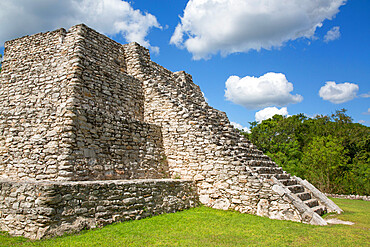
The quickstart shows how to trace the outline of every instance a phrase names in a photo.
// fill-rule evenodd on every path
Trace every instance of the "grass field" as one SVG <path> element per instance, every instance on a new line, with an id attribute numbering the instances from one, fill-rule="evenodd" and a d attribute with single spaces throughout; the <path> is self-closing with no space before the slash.
<path id="1" fill-rule="evenodd" d="M 124 222 L 107 226 L 101 229 L 96 229 L 82 232 L 78 234 L 38 241 L 32 241 L 18 237 L 11 237 L 4 233 L 0 234 L 0 246 L 347 246 L 370 246 L 370 202 L 341 199 L 332 200 L 346 212 L 341 215 L 334 215 L 338 219 L 355 222 L 353 226 L 343 225 L 315 226 L 286 221 L 273 220 L 252 215 L 242 214 L 237 212 L 217 210 L 205 207 L 196 208 L 172 214 L 162 215 L 137 221 Z M 326 217 L 333 217 L 332 214 Z"/>

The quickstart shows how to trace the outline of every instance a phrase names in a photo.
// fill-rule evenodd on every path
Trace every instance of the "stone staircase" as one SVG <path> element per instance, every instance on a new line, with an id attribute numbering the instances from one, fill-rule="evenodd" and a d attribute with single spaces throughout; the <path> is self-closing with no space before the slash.
<path id="1" fill-rule="evenodd" d="M 301 179 L 297 179 L 296 177 L 292 176 L 284 171 L 281 167 L 279 167 L 266 156 L 266 158 L 262 156 L 259 160 L 252 160 L 248 162 L 250 167 L 253 172 L 257 173 L 259 177 L 270 179 L 275 178 L 274 180 L 278 182 L 279 185 L 287 189 L 294 195 L 298 198 L 314 212 L 321 216 L 328 212 L 327 206 L 319 198 L 315 197 L 311 190 L 305 186 L 301 184 Z"/>
<path id="2" fill-rule="evenodd" d="M 281 183 L 285 186 L 294 194 L 299 198 L 310 208 L 316 213 L 321 216 L 325 214 L 327 211 L 326 206 L 322 205 L 320 205 L 319 201 L 315 198 L 313 198 L 313 196 L 310 192 L 309 190 L 299 183 L 299 181 L 292 177 L 287 173 L 282 173 L 284 174 L 279 174 L 275 176 L 278 180 Z"/>

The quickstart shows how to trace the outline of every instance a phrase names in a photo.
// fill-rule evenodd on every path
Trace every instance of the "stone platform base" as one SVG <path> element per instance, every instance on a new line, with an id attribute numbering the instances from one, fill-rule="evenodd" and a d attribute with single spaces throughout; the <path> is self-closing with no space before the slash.
<path id="1" fill-rule="evenodd" d="M 158 214 L 174 212 L 196 206 L 198 205 L 198 198 L 194 182 L 189 180 L 169 179 L 148 179 L 144 180 L 115 180 L 72 182 L 48 182 L 10 181 L 0 180 L 0 231 L 8 231 L 11 235 L 22 236 L 33 239 L 38 239 L 55 236 L 101 226 L 119 221 L 139 219 Z"/>

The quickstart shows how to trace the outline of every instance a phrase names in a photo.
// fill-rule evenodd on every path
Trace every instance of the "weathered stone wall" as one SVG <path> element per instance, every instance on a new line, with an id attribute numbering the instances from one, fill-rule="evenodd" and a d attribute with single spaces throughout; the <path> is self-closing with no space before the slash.
<path id="1" fill-rule="evenodd" d="M 68 232 L 78 231 L 108 224 L 113 222 L 145 218 L 149 216 L 174 212 L 196 206 L 198 202 L 194 181 L 165 179 L 161 180 L 152 180 L 134 180 L 130 181 L 118 180 L 75 182 L 25 182 L 0 181 L 0 231 L 7 231 L 14 236 L 21 235 L 29 238 L 36 239 L 58 235 Z"/>
<path id="2" fill-rule="evenodd" d="M 162 141 L 162 136 L 160 127 L 143 122 L 144 116 L 144 100 L 142 82 L 126 74 L 126 68 L 122 46 L 103 35 L 83 25 L 71 28 L 70 32 L 76 32 L 79 37 L 76 44 L 75 57 L 79 59 L 75 73 L 77 81 L 74 87 L 74 105 L 72 114 L 75 118 L 75 128 L 73 132 L 76 135 L 70 158 L 71 174 L 75 175 L 72 180 L 126 179 L 149 178 L 161 178 L 168 177 L 166 173 L 167 167 Z"/>
<path id="3" fill-rule="evenodd" d="M 28 36 L 10 41 L 5 43 L 4 58 L 2 65 L 2 71 L 0 75 L 0 156 L 0 175 L 4 177 L 26 179 L 55 179 L 59 176 L 64 176 L 64 170 L 58 168 L 58 163 L 63 163 L 69 152 L 69 145 L 63 141 L 72 135 L 70 128 L 72 121 L 70 117 L 66 115 L 66 111 L 71 105 L 73 92 L 70 86 L 72 82 L 71 72 L 74 36 L 65 32 L 64 28 L 55 31 Z"/>
<path id="4" fill-rule="evenodd" d="M 142 121 L 144 120 L 144 99 L 142 82 L 126 74 L 126 67 L 122 45 L 99 33 L 91 29 L 84 25 L 79 25 L 71 28 L 69 32 L 75 33 L 78 37 L 75 45 L 74 56 L 77 60 L 77 68 L 75 72 L 77 78 L 79 79 L 75 86 L 76 107 L 80 106 L 83 111 L 94 110 L 100 114 L 110 116 L 115 116 Z"/>
<path id="5" fill-rule="evenodd" d="M 121 45 L 83 25 L 76 25 L 67 32 L 63 29 L 52 32 L 42 33 L 6 42 L 1 78 L 0 99 L 2 103 L 0 107 L 0 177 L 31 180 L 88 180 L 111 179 L 160 178 L 166 177 L 167 165 L 163 149 L 161 129 L 151 124 L 144 123 L 144 100 L 142 82 L 126 74 L 123 49 Z"/>
<path id="6" fill-rule="evenodd" d="M 281 169 L 265 155 L 257 149 L 235 129 L 230 124 L 226 114 L 211 107 L 206 103 L 199 87 L 192 82 L 192 77 L 184 72 L 173 73 L 151 61 L 149 55 L 148 50 L 134 43 L 125 45 L 125 58 L 127 71 L 135 77 L 140 78 L 143 82 L 145 97 L 144 113 L 145 121 L 161 126 L 162 130 L 164 147 L 167 156 L 170 172 L 173 177 L 179 176 L 183 178 L 196 180 L 201 202 L 208 206 L 223 209 L 233 209 L 244 212 L 266 216 L 277 219 L 285 219 L 297 221 L 310 220 L 302 218 L 301 213 L 285 195 L 280 195 L 272 190 L 273 182 L 259 177 L 256 172 L 251 170 L 250 165 L 259 166 L 269 166 L 268 172 L 281 171 Z"/>

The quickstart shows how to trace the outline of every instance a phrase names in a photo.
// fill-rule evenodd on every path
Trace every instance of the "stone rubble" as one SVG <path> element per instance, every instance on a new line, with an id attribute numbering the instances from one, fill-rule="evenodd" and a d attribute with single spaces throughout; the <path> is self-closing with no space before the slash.
<path id="1" fill-rule="evenodd" d="M 325 193 L 326 196 L 335 198 L 344 199 L 359 200 L 370 201 L 370 196 L 353 195 L 345 195 L 333 194 Z"/>

